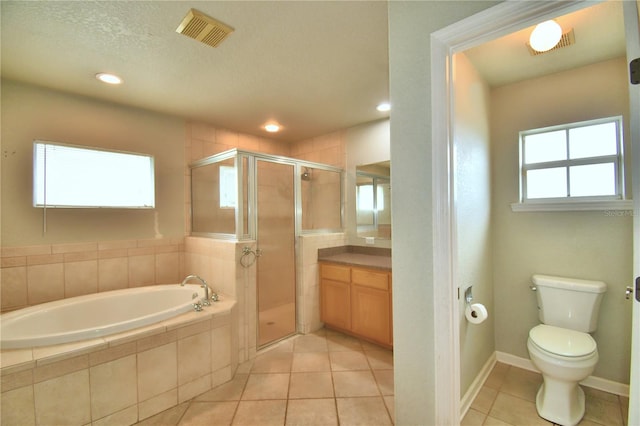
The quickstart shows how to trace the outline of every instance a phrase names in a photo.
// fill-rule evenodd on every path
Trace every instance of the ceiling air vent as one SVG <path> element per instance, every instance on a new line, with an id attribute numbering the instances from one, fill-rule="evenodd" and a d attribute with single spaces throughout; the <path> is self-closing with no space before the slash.
<path id="1" fill-rule="evenodd" d="M 234 29 L 191 8 L 176 30 L 178 33 L 182 34 L 215 48 L 230 35 Z"/>
<path id="2" fill-rule="evenodd" d="M 549 50 L 544 52 L 540 52 L 535 50 L 531 47 L 529 43 L 526 43 L 527 48 L 528 48 L 531 55 L 535 56 L 543 54 L 557 50 L 575 44 L 575 38 L 573 28 L 571 30 L 563 34 L 560 40 L 555 47 Z"/>

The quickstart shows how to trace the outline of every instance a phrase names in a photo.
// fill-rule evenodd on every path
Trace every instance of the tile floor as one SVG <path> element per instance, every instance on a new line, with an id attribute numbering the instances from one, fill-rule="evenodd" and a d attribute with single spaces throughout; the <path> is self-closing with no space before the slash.
<path id="1" fill-rule="evenodd" d="M 254 361 L 242 364 L 233 380 L 178 406 L 142 421 L 138 425 L 246 425 L 255 426 L 278 425 L 393 425 L 393 356 L 391 351 L 330 330 L 321 330 L 315 333 L 289 339 L 259 354 Z M 494 368 L 461 424 L 466 425 L 552 425 L 535 414 L 535 395 L 542 380 L 540 374 L 499 363 Z M 587 412 L 580 426 L 599 426 L 624 425 L 629 399 L 585 387 L 587 398 Z"/>
<path id="2" fill-rule="evenodd" d="M 541 418 L 537 414 L 535 406 L 535 398 L 542 379 L 540 374 L 501 363 L 497 363 L 461 423 L 462 426 L 483 425 L 491 426 L 514 425 L 554 425 Z M 589 388 L 583 386 L 586 397 L 586 410 L 585 415 L 579 425 L 584 426 L 603 426 L 626 425 L 627 411 L 629 402 L 628 398 Z"/>

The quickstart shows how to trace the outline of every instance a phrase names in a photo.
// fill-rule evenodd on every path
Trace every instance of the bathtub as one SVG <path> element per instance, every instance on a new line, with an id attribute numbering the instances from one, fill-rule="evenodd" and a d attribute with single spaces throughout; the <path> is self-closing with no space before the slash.
<path id="1" fill-rule="evenodd" d="M 204 289 L 197 285 L 188 285 L 182 286 L 176 285 L 159 285 L 110 291 L 49 302 L 0 315 L 0 349 L 16 349 L 60 344 L 101 337 L 155 323 L 178 315 L 193 309 L 193 303 L 200 300 L 204 295 Z"/>

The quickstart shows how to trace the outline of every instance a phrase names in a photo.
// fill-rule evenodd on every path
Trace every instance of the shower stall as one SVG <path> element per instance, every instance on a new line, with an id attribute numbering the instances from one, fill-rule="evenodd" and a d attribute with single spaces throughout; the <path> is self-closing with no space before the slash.
<path id="1" fill-rule="evenodd" d="M 256 267 L 257 311 L 257 343 L 260 348 L 296 333 L 296 272 L 297 236 L 308 233 L 338 232 L 342 230 L 343 216 L 343 170 L 332 166 L 284 157 L 234 149 L 191 163 L 191 234 L 195 236 L 251 242 L 255 247 L 245 247 L 247 257 L 243 256 L 242 267 Z"/>

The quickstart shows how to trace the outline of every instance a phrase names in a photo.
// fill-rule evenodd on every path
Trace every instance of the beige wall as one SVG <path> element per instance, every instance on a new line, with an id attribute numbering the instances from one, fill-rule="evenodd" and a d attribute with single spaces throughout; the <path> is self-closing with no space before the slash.
<path id="1" fill-rule="evenodd" d="M 598 344 L 600 359 L 592 375 L 623 383 L 629 383 L 631 304 L 624 300 L 624 289 L 632 280 L 632 217 L 613 215 L 605 211 L 583 212 L 512 212 L 509 204 L 518 201 L 518 131 L 615 115 L 624 115 L 624 124 L 629 121 L 625 58 L 620 58 L 561 73 L 492 89 L 491 120 L 493 158 L 494 265 L 496 316 L 495 324 L 496 350 L 528 358 L 526 343 L 529 329 L 539 322 L 534 293 L 529 290 L 530 276 L 535 273 L 601 280 L 609 284 L 600 312 L 599 327 L 594 336 Z M 629 134 L 625 133 L 625 151 L 630 153 Z M 630 164 L 627 160 L 627 174 L 630 175 Z"/>
<path id="2" fill-rule="evenodd" d="M 435 397 L 438 389 L 434 374 L 438 349 L 433 344 L 439 326 L 434 321 L 433 314 L 436 303 L 433 296 L 435 283 L 433 279 L 433 242 L 432 227 L 433 219 L 431 150 L 432 146 L 430 34 L 464 18 L 498 3 L 481 1 L 393 2 L 389 3 L 389 39 L 390 95 L 393 105 L 391 116 L 392 203 L 394 298 L 394 346 L 395 412 L 397 424 L 436 424 Z"/>
<path id="3" fill-rule="evenodd" d="M 460 53 L 454 56 L 455 101 L 454 150 L 456 169 L 454 180 L 455 217 L 456 227 L 458 266 L 456 274 L 461 297 L 465 289 L 472 285 L 474 303 L 483 303 L 489 312 L 489 318 L 481 324 L 471 324 L 464 318 L 465 300 L 462 296 L 459 301 L 460 331 L 461 392 L 463 396 L 495 350 L 494 332 L 495 312 L 493 298 L 492 249 L 491 240 L 491 179 L 489 119 L 490 89 L 464 54 Z"/>
<path id="4" fill-rule="evenodd" d="M 183 171 L 184 121 L 178 118 L 103 102 L 9 81 L 2 80 L 2 151 L 7 154 L 2 157 L 2 247 L 79 242 L 183 237 L 184 233 L 184 217 L 182 208 L 174 201 L 184 199 L 184 189 L 181 178 Z M 43 234 L 43 209 L 32 207 L 32 142 L 36 139 L 149 154 L 155 156 L 156 208 L 151 210 L 135 209 L 47 209 L 47 232 Z"/>

